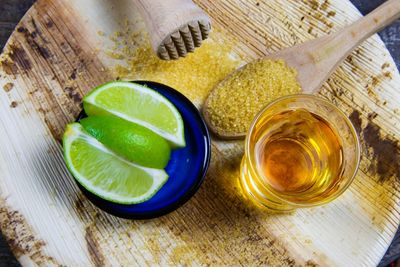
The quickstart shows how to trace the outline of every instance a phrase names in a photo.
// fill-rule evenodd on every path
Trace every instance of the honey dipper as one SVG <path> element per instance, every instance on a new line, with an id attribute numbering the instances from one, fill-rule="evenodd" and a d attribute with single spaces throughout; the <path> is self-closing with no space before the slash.
<path id="1" fill-rule="evenodd" d="M 189 52 L 193 52 L 196 47 L 200 47 L 203 40 L 207 38 L 211 29 L 211 24 L 209 16 L 199 7 L 190 0 L 133 0 L 145 22 L 150 38 L 152 46 L 158 57 L 164 60 L 175 60 L 181 57 L 185 57 Z"/>
<path id="2" fill-rule="evenodd" d="M 379 7 L 366 16 L 335 33 L 300 44 L 277 52 L 266 56 L 260 60 L 276 60 L 281 59 L 285 61 L 287 66 L 297 71 L 297 80 L 301 87 L 303 93 L 315 94 L 319 91 L 322 85 L 341 62 L 362 42 L 400 17 L 400 0 L 388 0 Z M 214 134 L 223 139 L 242 139 L 246 137 L 246 132 L 236 132 L 231 129 L 221 129 L 221 127 L 217 127 L 217 122 L 213 121 L 211 108 L 209 108 L 211 102 L 217 103 L 219 101 L 216 92 L 223 87 L 224 82 L 233 75 L 239 76 L 244 66 L 233 72 L 224 80 L 215 86 L 207 98 L 203 107 L 203 114 L 206 122 L 209 128 Z M 216 110 L 213 110 L 213 113 L 224 114 L 223 105 Z M 240 114 L 235 114 L 234 118 L 240 118 Z M 252 79 L 256 77 L 246 77 Z M 232 123 L 237 124 L 237 120 Z"/>

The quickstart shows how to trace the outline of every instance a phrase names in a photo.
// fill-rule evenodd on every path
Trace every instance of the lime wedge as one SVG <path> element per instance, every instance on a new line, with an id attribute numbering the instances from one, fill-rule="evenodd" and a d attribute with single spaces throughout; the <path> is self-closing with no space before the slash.
<path id="1" fill-rule="evenodd" d="M 183 120 L 180 114 L 173 104 L 163 96 L 157 92 L 151 89 L 141 85 L 129 82 L 118 81 L 104 84 L 96 88 L 86 96 L 84 98 L 84 107 L 85 111 L 89 116 L 96 115 L 113 115 L 140 125 L 149 129 L 166 139 L 174 147 L 184 147 L 185 145 Z"/>
<path id="2" fill-rule="evenodd" d="M 142 126 L 114 116 L 90 116 L 79 121 L 80 123 L 86 131 L 88 133 L 111 150 L 128 160 L 145 167 L 161 169 L 166 167 L 170 158 L 171 149 L 166 140 L 152 131 Z"/>
<path id="3" fill-rule="evenodd" d="M 151 198 L 162 186 L 168 180 L 168 176 L 165 170 L 142 167 L 124 159 L 117 155 L 87 133 L 79 123 L 72 123 L 67 126 L 63 139 L 64 155 L 67 166 L 78 182 L 90 192 L 102 198 L 112 202 L 123 204 L 134 204 L 143 202 Z"/>

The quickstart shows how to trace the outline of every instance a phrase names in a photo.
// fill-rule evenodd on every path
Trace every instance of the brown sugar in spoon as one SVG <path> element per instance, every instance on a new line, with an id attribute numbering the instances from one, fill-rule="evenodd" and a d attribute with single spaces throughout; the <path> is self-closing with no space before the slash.
<path id="1" fill-rule="evenodd" d="M 297 80 L 302 89 L 303 93 L 314 94 L 318 92 L 322 85 L 336 68 L 353 50 L 356 47 L 366 39 L 391 23 L 400 17 L 400 0 L 388 0 L 365 17 L 335 33 L 300 44 L 277 52 L 269 55 L 257 61 L 283 60 L 291 68 L 297 71 Z M 211 110 L 210 103 L 218 100 L 216 92 L 222 88 L 225 81 L 233 76 L 240 76 L 246 65 L 233 72 L 223 81 L 216 85 L 206 100 L 202 110 L 206 122 L 210 130 L 218 137 L 222 139 L 244 139 L 246 135 L 245 131 L 240 132 L 230 129 L 217 127 L 217 122 L 213 120 L 212 112 L 224 113 L 224 108 L 222 105 L 216 110 Z M 242 115 L 238 113 L 233 118 L 238 118 Z M 250 79 L 255 77 L 246 77 Z"/>

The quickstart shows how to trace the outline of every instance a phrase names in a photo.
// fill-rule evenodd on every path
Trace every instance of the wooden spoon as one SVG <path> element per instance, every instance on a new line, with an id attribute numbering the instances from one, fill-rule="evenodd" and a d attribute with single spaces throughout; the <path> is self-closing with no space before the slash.
<path id="1" fill-rule="evenodd" d="M 376 9 L 365 17 L 344 28 L 338 32 L 306 42 L 302 44 L 282 50 L 264 57 L 262 60 L 270 60 L 283 59 L 289 67 L 296 69 L 298 73 L 297 79 L 302 88 L 303 93 L 315 94 L 319 91 L 322 85 L 336 68 L 353 50 L 357 46 L 370 36 L 382 29 L 400 17 L 400 0 L 389 0 Z M 212 92 L 208 97 L 203 108 L 203 115 L 208 126 L 214 134 L 223 139 L 244 139 L 247 133 L 233 132 L 229 132 L 229 129 L 221 130 L 213 126 L 208 110 L 208 105 L 213 95 Z M 213 91 L 219 89 L 225 80 L 214 87 Z M 234 75 L 241 71 L 242 67 L 233 72 L 229 76 Z"/>

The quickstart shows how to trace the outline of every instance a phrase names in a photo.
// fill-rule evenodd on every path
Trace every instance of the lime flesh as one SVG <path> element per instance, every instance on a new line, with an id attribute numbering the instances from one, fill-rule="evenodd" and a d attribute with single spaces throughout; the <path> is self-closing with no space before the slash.
<path id="1" fill-rule="evenodd" d="M 107 83 L 96 88 L 84 98 L 84 107 L 85 111 L 89 116 L 98 115 L 113 115 L 147 128 L 166 139 L 174 147 L 185 147 L 184 128 L 183 121 L 181 115 L 172 103 L 158 92 L 141 85 L 129 82 L 118 81 Z"/>
<path id="2" fill-rule="evenodd" d="M 145 167 L 162 169 L 165 168 L 170 158 L 171 149 L 166 140 L 148 129 L 138 124 L 134 123 L 112 116 L 90 116 L 79 121 L 86 131 L 107 147 L 117 154 L 122 156 L 128 160 Z"/>
<path id="3" fill-rule="evenodd" d="M 168 174 L 163 170 L 143 167 L 135 164 L 119 156 L 105 146 L 96 139 L 87 133 L 79 123 L 73 123 L 67 126 L 63 139 L 64 152 L 64 156 L 67 166 L 78 182 L 90 192 L 102 198 L 116 203 L 125 204 L 135 204 L 143 202 L 151 198 L 162 186 L 168 180 Z"/>

